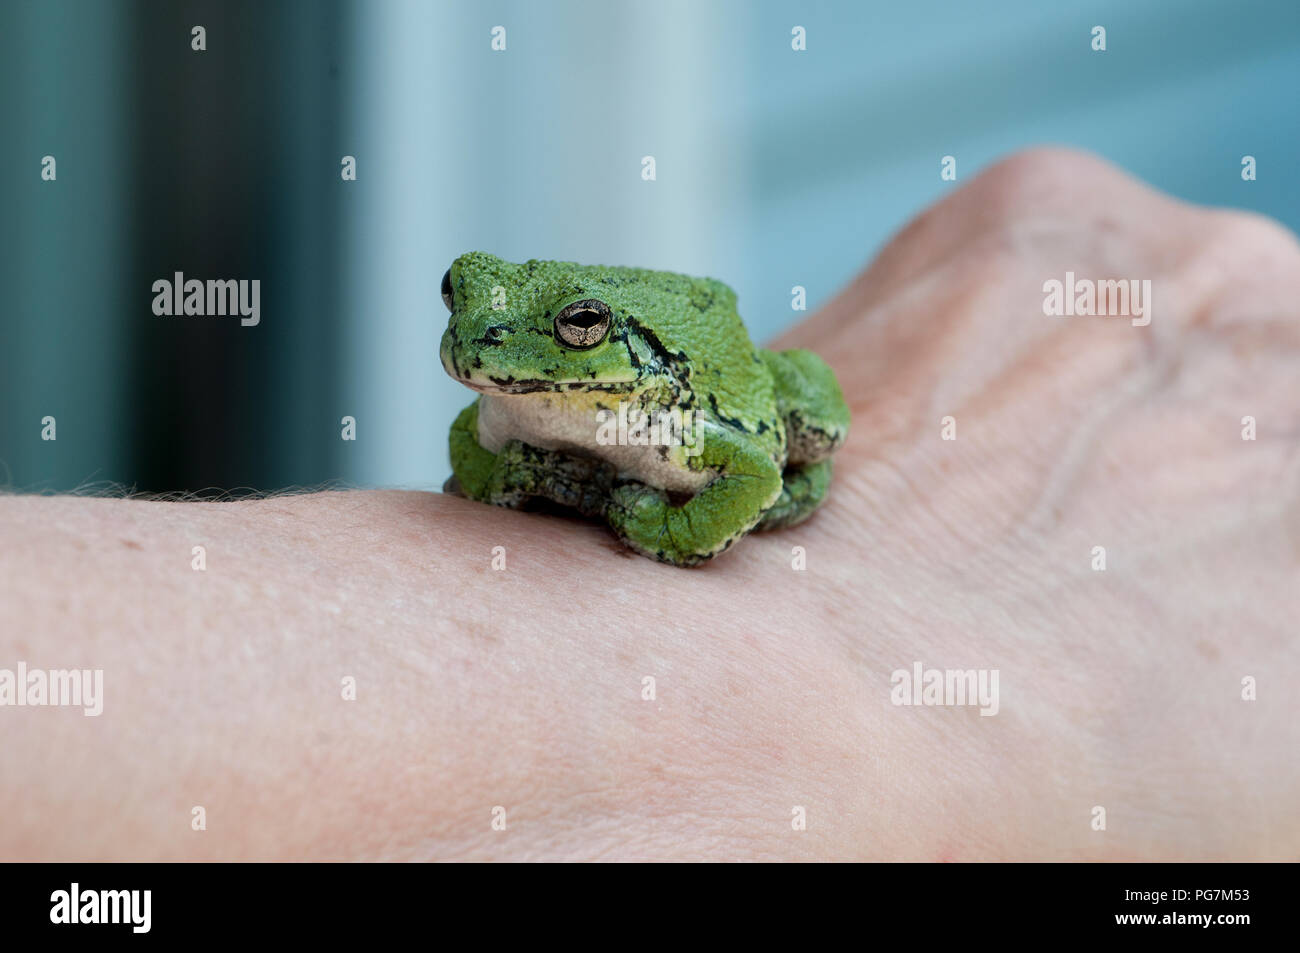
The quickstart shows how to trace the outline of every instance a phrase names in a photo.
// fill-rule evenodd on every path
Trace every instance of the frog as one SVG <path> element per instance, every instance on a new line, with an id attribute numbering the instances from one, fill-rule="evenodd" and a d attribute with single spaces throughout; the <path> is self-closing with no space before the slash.
<path id="1" fill-rule="evenodd" d="M 834 372 L 821 357 L 807 349 L 767 350 L 754 346 L 739 313 L 734 289 L 718 280 L 643 268 L 542 260 L 513 263 L 483 251 L 457 256 L 442 278 L 441 295 L 450 316 L 438 350 L 444 370 L 479 396 L 454 419 L 448 439 L 452 472 L 443 491 L 503 508 L 566 510 L 606 524 L 630 551 L 673 566 L 692 567 L 712 561 L 751 532 L 797 526 L 828 500 L 833 455 L 846 440 L 851 415 Z"/>

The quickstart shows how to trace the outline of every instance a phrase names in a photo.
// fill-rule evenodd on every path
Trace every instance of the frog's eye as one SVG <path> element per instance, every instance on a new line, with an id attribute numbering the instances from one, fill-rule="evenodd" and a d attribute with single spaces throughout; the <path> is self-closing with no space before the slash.
<path id="1" fill-rule="evenodd" d="M 611 309 L 603 302 L 597 299 L 585 299 L 569 305 L 557 314 L 554 321 L 555 338 L 564 346 L 575 349 L 584 349 L 594 347 L 604 339 L 610 328 L 612 316 Z"/>
<path id="2" fill-rule="evenodd" d="M 445 305 L 449 311 L 453 311 L 453 298 L 450 271 L 448 268 L 443 277 L 441 284 L 441 295 Z"/>

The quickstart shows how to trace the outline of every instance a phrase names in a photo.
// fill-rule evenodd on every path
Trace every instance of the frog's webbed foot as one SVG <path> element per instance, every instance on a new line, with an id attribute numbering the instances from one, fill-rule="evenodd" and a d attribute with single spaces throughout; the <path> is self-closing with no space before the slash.
<path id="1" fill-rule="evenodd" d="M 806 520 L 825 501 L 828 491 L 831 473 L 831 461 L 827 459 L 817 463 L 787 467 L 783 475 L 783 485 L 781 494 L 771 508 L 766 511 L 755 530 L 763 531 L 793 526 Z"/>
<path id="2" fill-rule="evenodd" d="M 574 510 L 587 517 L 604 515 L 616 474 L 614 466 L 601 459 L 539 448 L 515 440 L 507 443 L 498 454 L 487 489 L 487 502 L 501 506 L 519 508 L 531 500 L 542 499 Z"/>

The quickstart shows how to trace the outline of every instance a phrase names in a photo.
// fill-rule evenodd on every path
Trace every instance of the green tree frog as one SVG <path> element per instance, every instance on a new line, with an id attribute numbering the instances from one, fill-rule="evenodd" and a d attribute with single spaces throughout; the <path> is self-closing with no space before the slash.
<path id="1" fill-rule="evenodd" d="M 660 271 L 533 260 L 518 265 L 479 251 L 457 257 L 443 277 L 441 293 L 451 316 L 439 352 L 447 373 L 481 395 L 458 415 L 449 435 L 452 476 L 443 490 L 499 506 L 558 505 L 604 521 L 635 552 L 677 566 L 694 566 L 721 554 L 750 531 L 791 526 L 809 517 L 828 495 L 832 454 L 845 442 L 850 414 L 832 370 L 810 350 L 767 351 L 754 347 L 739 316 L 734 292 L 719 281 Z"/>

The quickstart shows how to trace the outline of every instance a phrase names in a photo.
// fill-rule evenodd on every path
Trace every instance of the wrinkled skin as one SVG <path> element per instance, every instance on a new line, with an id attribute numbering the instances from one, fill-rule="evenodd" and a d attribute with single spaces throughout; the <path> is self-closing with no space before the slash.
<path id="1" fill-rule="evenodd" d="M 1296 859 L 1300 851 L 1296 621 L 1300 616 L 1300 251 L 1289 233 L 1256 217 L 1177 204 L 1088 156 L 1034 151 L 997 165 L 913 221 L 843 295 L 777 343 L 827 355 L 853 408 L 854 428 L 836 459 L 835 493 L 813 520 L 782 533 L 761 535 L 692 574 L 629 556 L 598 526 L 480 506 L 448 495 L 390 492 L 320 494 L 222 506 L 66 499 L 0 498 L 3 660 L 35 651 L 68 661 L 93 654 L 115 677 L 118 691 L 94 733 L 75 718 L 0 716 L 0 857 L 1187 859 Z M 1044 317 L 1042 283 L 1065 273 L 1152 279 L 1155 311 L 1147 329 L 1121 319 Z M 913 664 L 1000 670 L 1000 714 L 891 705 L 890 672 Z M 189 573 L 188 546 L 200 534 L 220 572 Z M 192 803 L 221 819 L 205 836 L 188 831 Z M 357 674 L 360 700 L 340 708 L 338 676 Z M 86 539 L 114 548 L 114 559 L 86 559 Z M 508 808 L 508 830 L 489 830 L 494 805 Z M 1240 440 L 1242 416 L 1258 419 L 1258 440 Z M 1242 677 L 1258 679 L 1258 701 L 1240 700 Z M 490 571 L 491 546 L 505 547 L 507 571 Z M 58 581 L 76 573 L 85 586 L 70 600 Z M 807 550 L 807 571 L 791 571 L 791 547 Z M 957 440 L 941 441 L 941 417 L 956 418 Z M 793 806 L 807 809 L 807 831 L 790 829 Z M 1107 809 L 1107 830 L 1090 829 L 1094 805 Z M 656 701 L 641 700 L 644 676 L 656 677 Z M 1106 572 L 1090 569 L 1097 545 L 1107 548 Z"/>

